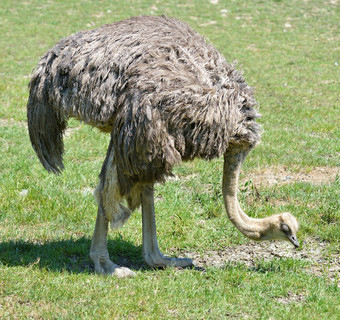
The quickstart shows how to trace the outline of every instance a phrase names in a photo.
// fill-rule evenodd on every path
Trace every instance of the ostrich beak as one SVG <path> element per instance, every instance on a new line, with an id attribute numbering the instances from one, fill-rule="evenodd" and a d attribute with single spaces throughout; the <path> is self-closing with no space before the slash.
<path id="1" fill-rule="evenodd" d="M 296 248 L 300 247 L 299 246 L 299 243 L 295 235 L 291 235 L 287 234 L 287 236 L 289 240 L 295 247 Z"/>

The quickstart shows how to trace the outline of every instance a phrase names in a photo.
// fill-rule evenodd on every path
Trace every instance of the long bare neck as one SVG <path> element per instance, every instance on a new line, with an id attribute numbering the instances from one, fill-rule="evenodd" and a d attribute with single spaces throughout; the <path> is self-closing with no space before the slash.
<path id="1" fill-rule="evenodd" d="M 256 240 L 265 239 L 271 225 L 271 218 L 257 219 L 251 218 L 245 213 L 241 209 L 237 198 L 237 194 L 240 168 L 248 152 L 236 151 L 231 150 L 226 152 L 224 159 L 224 168 L 222 190 L 225 205 L 228 216 L 231 222 L 236 226 L 239 231 L 249 238 Z"/>

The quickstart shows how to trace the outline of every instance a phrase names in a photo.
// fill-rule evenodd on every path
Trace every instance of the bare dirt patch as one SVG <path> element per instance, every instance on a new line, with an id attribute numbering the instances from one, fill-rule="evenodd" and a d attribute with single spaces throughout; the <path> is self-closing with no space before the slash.
<path id="1" fill-rule="evenodd" d="M 303 295 L 299 294 L 295 294 L 291 292 L 289 292 L 287 297 L 280 297 L 276 298 L 277 301 L 283 304 L 288 304 L 294 302 L 302 302 L 306 300 L 306 297 Z"/>
<path id="2" fill-rule="evenodd" d="M 241 180 L 241 184 L 246 182 L 250 178 L 255 186 L 269 186 L 286 184 L 298 182 L 304 182 L 318 184 L 327 183 L 335 180 L 336 176 L 340 173 L 340 167 L 315 167 L 311 169 L 302 169 L 296 172 L 290 170 L 286 167 L 282 166 L 272 167 L 261 169 L 256 170 L 250 173 L 245 177 Z"/>
<path id="3" fill-rule="evenodd" d="M 228 264 L 236 264 L 240 263 L 245 265 L 250 268 L 255 268 L 260 260 L 264 260 L 269 261 L 277 259 L 288 258 L 299 260 L 304 260 L 310 264 L 305 270 L 309 273 L 320 277 L 324 276 L 333 281 L 337 281 L 337 285 L 340 286 L 339 280 L 340 268 L 340 252 L 329 253 L 329 245 L 325 242 L 320 242 L 313 239 L 306 239 L 303 243 L 302 248 L 298 250 L 294 249 L 290 243 L 282 242 L 250 242 L 246 244 L 223 248 L 223 250 L 215 251 L 207 251 L 203 254 L 189 252 L 185 254 L 196 261 L 198 267 L 204 268 L 209 266 L 216 267 L 222 267 Z"/>

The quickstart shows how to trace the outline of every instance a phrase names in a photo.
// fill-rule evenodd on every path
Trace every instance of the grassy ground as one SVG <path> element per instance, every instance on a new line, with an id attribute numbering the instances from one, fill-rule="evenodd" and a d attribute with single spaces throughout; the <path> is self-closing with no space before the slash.
<path id="1" fill-rule="evenodd" d="M 46 1 L 38 0 L 16 1 L 2 0 L 0 10 L 0 301 L 0 319 L 221 319 L 338 319 L 340 305 L 337 269 L 339 261 L 339 177 L 325 175 L 321 183 L 297 181 L 283 184 L 254 184 L 251 179 L 263 168 L 270 168 L 274 174 L 284 167 L 290 175 L 303 171 L 309 173 L 315 168 L 339 168 L 339 19 L 340 12 L 338 1 L 182 1 Z M 30 145 L 25 125 L 26 115 L 27 85 L 31 71 L 41 55 L 61 38 L 75 32 L 139 14 L 163 14 L 182 18 L 203 34 L 224 54 L 228 61 L 237 59 L 249 83 L 255 86 L 265 132 L 262 143 L 248 158 L 243 168 L 240 198 L 242 206 L 253 218 L 288 210 L 298 217 L 301 225 L 299 236 L 304 251 L 312 239 L 316 245 L 314 252 L 294 258 L 294 249 L 283 246 L 278 248 L 291 252 L 290 256 L 273 259 L 256 259 L 247 264 L 237 259 L 217 267 L 215 261 L 203 256 L 209 251 L 221 256 L 231 248 L 250 248 L 252 243 L 235 230 L 224 214 L 221 195 L 222 159 L 209 162 L 195 161 L 176 168 L 175 173 L 178 178 L 158 187 L 156 204 L 159 240 L 162 250 L 173 255 L 191 254 L 198 258 L 206 270 L 153 270 L 146 267 L 141 258 L 141 214 L 137 211 L 123 229 L 110 233 L 109 250 L 114 261 L 135 269 L 137 276 L 131 279 L 119 279 L 95 276 L 88 254 L 96 213 L 96 205 L 88 188 L 95 188 L 109 137 L 73 121 L 69 122 L 72 130 L 66 139 L 65 172 L 58 177 L 47 174 L 38 161 Z M 271 250 L 269 242 L 265 250 Z"/>

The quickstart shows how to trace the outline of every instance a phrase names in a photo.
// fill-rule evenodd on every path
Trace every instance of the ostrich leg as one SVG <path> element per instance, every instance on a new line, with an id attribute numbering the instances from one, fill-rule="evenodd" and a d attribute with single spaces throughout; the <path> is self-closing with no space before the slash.
<path id="1" fill-rule="evenodd" d="M 109 255 L 107 248 L 107 240 L 108 226 L 108 222 L 104 215 L 101 205 L 99 205 L 98 210 L 95 228 L 90 251 L 90 257 L 94 264 L 96 273 L 102 274 L 106 274 L 116 276 L 119 278 L 135 275 L 135 273 L 129 269 L 125 267 L 121 267 L 110 260 Z"/>
<path id="2" fill-rule="evenodd" d="M 146 263 L 151 267 L 165 267 L 169 266 L 178 267 L 188 267 L 193 266 L 193 260 L 186 258 L 174 258 L 163 256 L 159 249 L 157 239 L 155 218 L 154 199 L 154 189 L 152 184 L 144 186 L 142 193 L 142 220 L 143 258 Z"/>

